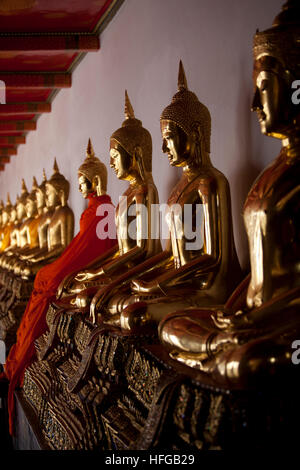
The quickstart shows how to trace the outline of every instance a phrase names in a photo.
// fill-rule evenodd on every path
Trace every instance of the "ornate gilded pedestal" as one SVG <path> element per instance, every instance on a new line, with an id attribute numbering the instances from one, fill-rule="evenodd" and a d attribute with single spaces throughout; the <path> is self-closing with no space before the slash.
<path id="1" fill-rule="evenodd" d="M 210 378 L 170 359 L 163 347 L 150 337 L 125 336 L 114 330 L 103 330 L 86 321 L 80 321 L 74 314 L 68 328 L 69 335 L 73 331 L 75 348 L 69 359 L 64 360 L 62 349 L 68 350 L 68 344 L 60 343 L 56 362 L 55 351 L 45 360 L 33 363 L 26 371 L 23 392 L 38 417 L 41 430 L 51 449 L 120 449 L 150 449 L 154 448 L 190 450 L 207 449 L 265 448 L 279 442 L 284 445 L 293 440 L 293 424 L 299 416 L 298 391 L 296 379 L 297 370 L 294 365 L 282 376 L 275 374 L 253 389 L 221 388 Z M 58 330 L 62 332 L 69 320 L 61 315 Z"/>

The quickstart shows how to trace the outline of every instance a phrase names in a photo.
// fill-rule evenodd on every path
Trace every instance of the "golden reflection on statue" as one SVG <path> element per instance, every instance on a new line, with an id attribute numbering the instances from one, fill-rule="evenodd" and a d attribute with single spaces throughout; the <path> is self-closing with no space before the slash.
<path id="1" fill-rule="evenodd" d="M 121 201 L 116 210 L 116 222 L 118 241 L 118 246 L 111 251 L 101 256 L 92 263 L 84 270 L 65 279 L 58 290 L 57 298 L 62 296 L 65 303 L 68 296 L 76 294 L 70 301 L 71 305 L 82 307 L 87 307 L 100 286 L 112 286 L 112 281 L 118 284 L 121 274 L 123 282 L 130 280 L 131 270 L 137 264 L 161 250 L 160 240 L 152 237 L 153 231 L 158 232 L 153 226 L 159 222 L 150 217 L 146 220 L 140 206 L 145 206 L 150 214 L 152 204 L 158 204 L 158 194 L 152 176 L 152 141 L 150 133 L 143 127 L 141 121 L 136 118 L 126 91 L 125 94 L 125 120 L 120 128 L 112 134 L 110 141 L 110 165 L 118 178 L 129 183 L 129 187 L 122 196 Z M 134 236 L 130 236 L 130 226 L 134 227 Z"/>
<path id="2" fill-rule="evenodd" d="M 209 111 L 188 88 L 182 63 L 179 64 L 178 91 L 174 96 L 171 103 L 161 114 L 161 129 L 163 141 L 162 151 L 167 154 L 171 166 L 181 167 L 183 171 L 182 177 L 169 196 L 167 217 L 171 238 L 165 251 L 144 263 L 144 275 L 132 281 L 132 292 L 122 304 L 125 309 L 118 315 L 113 300 L 108 307 L 110 317 L 104 319 L 105 323 L 119 326 L 124 330 L 137 332 L 158 322 L 169 313 L 178 309 L 192 305 L 220 305 L 225 301 L 229 293 L 240 280 L 241 274 L 234 243 L 232 227 L 230 190 L 225 176 L 212 165 L 210 158 L 210 141 L 211 123 Z M 91 313 L 104 311 L 99 292 L 91 305 Z"/>
<path id="3" fill-rule="evenodd" d="M 25 265 L 21 273 L 22 277 L 26 279 L 36 274 L 39 269 L 44 265 L 50 263 L 60 255 L 73 238 L 74 226 L 74 216 L 72 211 L 67 204 L 69 193 L 69 183 L 59 171 L 55 158 L 54 167 L 54 172 L 50 179 L 45 182 L 46 194 L 46 204 L 48 209 L 45 213 L 38 226 L 39 240 L 39 247 L 32 253 L 28 256 L 21 257 L 26 260 Z"/>
<path id="4" fill-rule="evenodd" d="M 2 214 L 4 209 L 4 205 L 3 200 L 0 200 L 0 252 L 1 250 L 1 245 L 3 237 L 4 226 Z"/>
<path id="5" fill-rule="evenodd" d="M 8 251 L 11 246 L 12 241 L 14 238 L 12 235 L 13 231 L 15 228 L 16 220 L 17 216 L 16 205 L 12 205 L 9 194 L 7 194 L 7 202 L 2 214 L 4 228 L 1 249 L 2 252 Z M 5 253 L 0 256 L 2 257 Z M 3 258 L 4 259 L 5 255 Z"/>
<path id="6" fill-rule="evenodd" d="M 300 152 L 300 119 L 299 106 L 292 103 L 292 83 L 300 75 L 300 2 L 288 1 L 269 30 L 256 33 L 254 40 L 254 81 L 255 91 L 252 109 L 257 112 L 262 133 L 282 140 L 282 149 L 279 155 L 258 177 L 249 192 L 244 207 L 244 221 L 248 237 L 251 267 L 251 276 L 242 283 L 233 294 L 223 310 L 208 310 L 179 311 L 162 320 L 159 330 L 161 342 L 170 350 L 173 358 L 207 373 L 223 384 L 234 384 L 245 385 L 258 378 L 270 377 L 267 372 L 289 366 L 291 362 L 291 342 L 299 336 L 300 328 L 298 309 L 300 301 L 300 278 L 299 274 L 300 256 L 299 224 L 300 208 L 299 202 Z"/>
<path id="7" fill-rule="evenodd" d="M 38 238 L 36 220 L 35 216 L 37 213 L 36 198 L 35 193 L 38 186 L 34 176 L 33 181 L 32 189 L 30 193 L 25 192 L 17 200 L 17 207 L 18 219 L 24 222 L 19 223 L 17 229 L 17 243 L 13 250 L 9 253 L 10 257 L 6 259 L 4 264 L 1 266 L 8 270 L 14 270 L 14 267 L 19 260 L 21 254 L 29 247 L 37 246 L 38 242 Z"/>

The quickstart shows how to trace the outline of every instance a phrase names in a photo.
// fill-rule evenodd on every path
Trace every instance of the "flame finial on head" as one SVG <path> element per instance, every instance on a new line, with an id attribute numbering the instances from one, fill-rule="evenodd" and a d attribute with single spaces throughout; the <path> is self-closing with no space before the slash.
<path id="1" fill-rule="evenodd" d="M 46 172 L 45 174 L 45 170 L 43 167 L 43 181 L 46 182 L 47 181 Z"/>
<path id="2" fill-rule="evenodd" d="M 21 193 L 23 194 L 28 193 L 28 192 L 24 178 L 22 178 L 22 182 Z"/>
<path id="3" fill-rule="evenodd" d="M 125 110 L 124 108 L 125 119 L 135 119 L 134 111 L 128 96 L 127 90 L 125 90 Z"/>
<path id="4" fill-rule="evenodd" d="M 59 170 L 57 162 L 56 157 L 54 159 L 54 164 L 53 169 L 54 173 L 59 173 Z"/>
<path id="5" fill-rule="evenodd" d="M 32 191 L 34 191 L 38 188 L 38 184 L 35 176 L 33 176 L 32 189 Z"/>
<path id="6" fill-rule="evenodd" d="M 89 138 L 87 147 L 86 152 L 86 158 L 95 158 L 95 154 L 91 141 L 91 139 Z"/>
<path id="7" fill-rule="evenodd" d="M 187 90 L 188 90 L 187 81 L 183 65 L 181 59 L 179 63 L 178 80 L 178 91 Z"/>
<path id="8" fill-rule="evenodd" d="M 11 206 L 12 204 L 10 199 L 10 195 L 11 194 L 7 193 L 7 205 Z"/>

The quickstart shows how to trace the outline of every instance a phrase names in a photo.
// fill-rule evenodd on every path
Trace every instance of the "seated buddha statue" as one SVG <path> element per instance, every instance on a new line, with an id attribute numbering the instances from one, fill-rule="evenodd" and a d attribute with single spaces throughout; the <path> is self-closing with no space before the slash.
<path id="1" fill-rule="evenodd" d="M 54 172 L 50 179 L 46 183 L 46 203 L 49 209 L 45 218 L 44 224 L 39 224 L 38 230 L 43 233 L 47 232 L 47 244 L 44 248 L 40 248 L 36 254 L 28 259 L 26 265 L 21 274 L 24 279 L 28 278 L 36 274 L 42 266 L 49 263 L 58 257 L 63 252 L 65 248 L 72 240 L 74 231 L 74 217 L 73 212 L 69 207 L 67 203 L 69 192 L 69 183 L 64 176 L 60 174 L 55 158 L 54 167 Z"/>
<path id="2" fill-rule="evenodd" d="M 15 261 L 18 254 L 19 250 L 24 244 L 23 238 L 21 235 L 21 228 L 27 218 L 26 207 L 26 202 L 29 195 L 24 179 L 22 179 L 22 184 L 21 197 L 17 196 L 15 208 L 16 208 L 16 218 L 13 229 L 10 236 L 11 240 L 10 247 L 7 248 L 1 257 L 1 266 L 8 270 L 10 269 L 11 264 Z"/>
<path id="3" fill-rule="evenodd" d="M 4 205 L 3 200 L 0 200 L 0 248 L 1 246 L 1 245 L 3 237 L 4 224 L 3 223 L 2 213 L 4 208 Z"/>
<path id="4" fill-rule="evenodd" d="M 118 244 L 113 253 L 100 257 L 84 270 L 64 280 L 58 291 L 57 297 L 62 297 L 62 303 L 66 304 L 69 295 L 70 305 L 85 308 L 89 307 L 90 302 L 100 285 L 110 285 L 115 281 L 118 285 L 122 278 L 123 283 L 130 278 L 132 269 L 147 258 L 152 256 L 161 250 L 159 237 L 154 238 L 152 233 L 157 233 L 158 223 L 158 218 L 151 217 L 151 206 L 158 203 L 158 193 L 152 177 L 152 141 L 150 133 L 143 127 L 141 121 L 136 118 L 126 91 L 125 93 L 125 120 L 120 128 L 113 133 L 110 139 L 110 165 L 118 178 L 128 182 L 129 186 L 120 199 L 120 202 L 116 210 L 116 221 Z M 148 219 L 145 215 L 141 207 L 146 207 Z"/>
<path id="5" fill-rule="evenodd" d="M 105 166 L 95 155 L 90 141 L 89 141 L 86 158 L 78 171 L 79 189 L 85 199 L 89 201 L 88 206 L 83 213 L 80 220 L 80 231 L 65 249 L 59 258 L 39 270 L 34 281 L 34 288 L 21 321 L 17 334 L 17 341 L 10 351 L 5 363 L 5 376 L 9 381 L 8 405 L 10 417 L 10 433 L 13 429 L 14 399 L 13 393 L 16 386 L 22 383 L 25 369 L 35 359 L 35 350 L 34 341 L 47 331 L 46 316 L 50 303 L 54 301 L 57 289 L 62 280 L 71 272 L 77 272 L 97 256 L 112 249 L 116 243 L 115 232 L 113 237 L 98 237 L 97 226 L 105 217 L 105 211 L 113 212 L 113 207 L 110 197 L 106 194 L 107 186 L 107 171 Z M 66 181 L 58 172 L 57 167 L 52 177 L 47 184 L 48 207 L 56 206 L 58 201 L 54 196 L 62 191 L 65 203 L 68 195 Z M 56 219 L 55 225 L 65 234 L 64 240 L 67 240 L 70 235 L 68 218 L 63 210 L 61 221 Z M 104 210 L 98 215 L 102 205 Z M 62 230 L 62 222 L 67 226 Z M 56 190 L 53 195 L 52 186 Z M 66 208 L 66 204 L 58 207 Z M 51 197 L 51 205 L 48 203 Z"/>
<path id="6" fill-rule="evenodd" d="M 98 292 L 91 305 L 91 314 L 94 321 L 103 320 L 108 324 L 119 326 L 125 331 L 139 331 L 157 324 L 167 313 L 192 305 L 218 305 L 223 304 L 229 293 L 240 280 L 241 272 L 235 248 L 231 218 L 231 203 L 229 186 L 226 177 L 212 165 L 210 158 L 210 139 L 211 123 L 209 111 L 188 88 L 182 62 L 179 64 L 178 91 L 174 96 L 170 105 L 165 108 L 160 118 L 163 143 L 162 149 L 168 156 L 171 166 L 183 168 L 183 172 L 180 180 L 171 193 L 167 203 L 169 209 L 167 216 L 171 239 L 165 251 L 144 263 L 144 274 L 135 278 L 132 282 L 132 293 L 122 303 L 124 307 L 120 314 L 106 295 L 108 306 L 105 313 L 103 307 L 103 290 Z"/>
<path id="7" fill-rule="evenodd" d="M 252 109 L 257 112 L 262 134 L 282 140 L 282 148 L 278 157 L 259 175 L 249 192 L 244 205 L 244 221 L 248 237 L 251 268 L 251 274 L 234 292 L 223 309 L 200 309 L 182 310 L 168 316 L 160 322 L 159 331 L 160 339 L 174 359 L 207 373 L 223 385 L 239 384 L 243 386 L 253 383 L 258 379 L 269 378 L 272 371 L 288 370 L 291 365 L 291 344 L 300 334 L 299 316 L 300 286 L 299 268 L 300 264 L 299 214 L 300 140 L 300 109 L 292 100 L 293 82 L 300 73 L 300 2 L 289 1 L 283 6 L 283 10 L 275 19 L 272 27 L 264 32 L 257 32 L 254 38 L 254 84 L 255 90 Z"/>
<path id="8" fill-rule="evenodd" d="M 38 213 L 37 206 L 36 197 L 36 193 L 38 186 L 37 181 L 34 176 L 33 179 L 32 188 L 26 199 L 25 205 L 25 209 L 27 218 L 26 219 L 21 226 L 19 232 L 19 244 L 20 248 L 17 253 L 20 254 L 28 248 L 32 248 L 38 245 L 37 220 Z"/>
<path id="9" fill-rule="evenodd" d="M 53 208 L 48 207 L 46 203 L 46 186 L 47 178 L 44 169 L 43 171 L 43 179 L 41 184 L 37 187 L 35 191 L 35 195 L 37 210 L 36 221 L 37 219 L 37 233 L 38 241 L 37 246 L 31 248 L 26 246 L 19 255 L 19 261 L 16 274 L 20 275 L 21 269 L 27 264 L 23 262 L 32 258 L 38 254 L 47 247 L 47 229 L 51 219 L 51 215 L 53 215 Z"/>
<path id="10" fill-rule="evenodd" d="M 13 207 L 11 202 L 9 192 L 7 195 L 7 200 L 6 204 L 3 209 L 2 214 L 2 218 L 3 230 L 2 235 L 1 252 L 5 252 L 4 251 L 10 244 L 10 234 L 13 228 L 14 221 L 16 217 L 16 212 L 14 209 L 13 217 L 14 219 L 12 223 L 11 220 L 11 213 L 12 207 Z"/>

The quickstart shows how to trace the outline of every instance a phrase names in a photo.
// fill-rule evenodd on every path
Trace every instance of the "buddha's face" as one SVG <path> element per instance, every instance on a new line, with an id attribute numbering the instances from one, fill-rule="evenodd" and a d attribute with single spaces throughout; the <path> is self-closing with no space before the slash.
<path id="1" fill-rule="evenodd" d="M 167 120 L 161 120 L 161 130 L 163 142 L 162 147 L 163 152 L 167 154 L 169 161 L 170 165 L 175 166 L 185 166 L 191 154 L 191 144 L 190 139 L 186 133 L 177 125 L 171 121 Z"/>
<path id="2" fill-rule="evenodd" d="M 257 112 L 262 134 L 283 138 L 287 125 L 286 117 L 288 104 L 287 99 L 286 86 L 284 81 L 278 73 L 267 70 L 262 70 L 257 74 L 255 86 L 256 87 L 252 105 L 252 110 Z"/>
<path id="3" fill-rule="evenodd" d="M 60 200 L 56 190 L 51 184 L 47 183 L 46 186 L 46 204 L 48 208 L 52 208 L 59 205 L 60 204 Z"/>
<path id="4" fill-rule="evenodd" d="M 111 139 L 110 148 L 110 167 L 115 171 L 116 175 L 119 179 L 126 180 L 130 180 L 132 176 L 132 158 L 126 150 L 117 142 L 113 139 Z"/>
<path id="5" fill-rule="evenodd" d="M 78 175 L 79 190 L 84 198 L 87 198 L 89 194 L 93 191 L 91 182 L 85 176 L 81 174 Z"/>
<path id="6" fill-rule="evenodd" d="M 25 209 L 26 209 L 26 213 L 27 217 L 32 217 L 34 214 L 36 210 L 36 203 L 31 199 L 27 199 Z"/>
<path id="7" fill-rule="evenodd" d="M 25 209 L 24 204 L 20 202 L 20 203 L 17 204 L 16 208 L 17 218 L 18 220 L 22 220 L 23 216 L 24 218 L 25 213 Z"/>
<path id="8" fill-rule="evenodd" d="M 43 191 L 39 189 L 40 190 L 36 190 L 36 200 L 37 208 L 40 209 L 44 207 L 45 205 L 45 195 Z"/>

